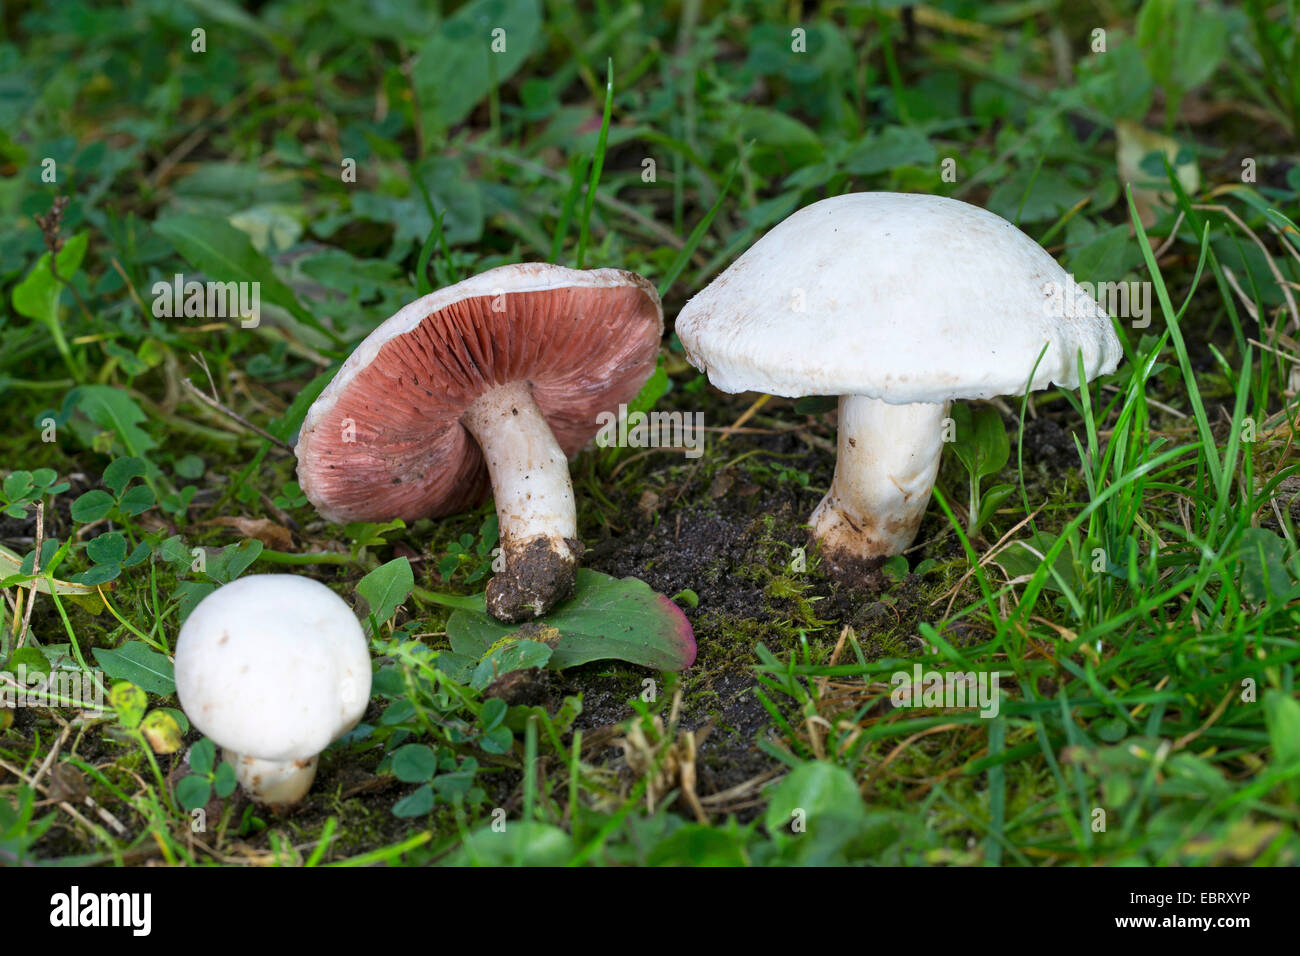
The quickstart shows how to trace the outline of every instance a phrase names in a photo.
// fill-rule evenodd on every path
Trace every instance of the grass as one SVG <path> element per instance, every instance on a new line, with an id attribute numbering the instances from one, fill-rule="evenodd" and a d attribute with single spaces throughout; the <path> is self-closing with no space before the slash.
<path id="1" fill-rule="evenodd" d="M 400 5 L 294 0 L 208 22 L 189 9 L 145 2 L 107 16 L 84 4 L 7 4 L 0 53 L 0 289 L 0 395 L 9 425 L 0 441 L 0 683 L 12 687 L 20 666 L 95 679 L 106 700 L 98 716 L 72 700 L 0 710 L 0 863 L 321 865 L 524 864 L 1294 865 L 1300 857 L 1300 734 L 1295 426 L 1298 150 L 1291 5 L 1121 4 L 1103 18 L 1051 1 L 1012 11 L 953 2 L 899 11 L 834 5 L 672 3 L 589 10 L 532 0 L 478 0 L 431 18 Z M 1013 452 L 995 474 L 969 476 L 950 452 L 915 548 L 887 564 L 878 586 L 854 592 L 827 579 L 804 526 L 834 468 L 834 413 L 814 403 L 717 394 L 666 337 L 655 409 L 703 413 L 711 432 L 702 458 L 630 449 L 587 450 L 571 465 L 589 566 L 616 577 L 637 576 L 684 608 L 700 643 L 697 663 L 679 676 L 606 660 L 539 677 L 539 703 L 505 705 L 484 693 L 449 648 L 453 614 L 474 607 L 495 537 L 490 505 L 439 522 L 326 524 L 297 489 L 290 446 L 307 408 L 358 340 L 413 297 L 508 261 L 633 269 L 657 284 L 670 322 L 687 298 L 793 209 L 840 192 L 884 189 L 954 195 L 1013 219 L 1082 281 L 1149 281 L 1155 303 L 1149 326 L 1117 318 L 1125 359 L 1113 376 L 992 404 Z M 309 573 L 365 611 L 377 672 L 364 724 L 325 754 L 316 786 L 298 810 L 280 815 L 246 803 L 191 748 L 202 739 L 178 708 L 168 662 L 184 614 L 213 587 L 251 572 Z M 261 323 L 154 313 L 155 285 L 176 275 L 262 282 Z M 1000 710 L 891 706 L 896 673 L 926 670 L 999 675 Z M 1118 182 L 1115 131 L 1125 121 L 1171 137 L 1173 154 L 1147 156 L 1143 182 Z M 404 557 L 415 575 L 390 615 L 372 620 L 363 594 Z M 460 31 L 505 26 L 506 52 L 484 61 Z M 984 522 L 968 512 L 983 480 L 1011 489 Z M 1170 166 L 1180 148 L 1199 166 L 1200 185 L 1184 189 Z"/>

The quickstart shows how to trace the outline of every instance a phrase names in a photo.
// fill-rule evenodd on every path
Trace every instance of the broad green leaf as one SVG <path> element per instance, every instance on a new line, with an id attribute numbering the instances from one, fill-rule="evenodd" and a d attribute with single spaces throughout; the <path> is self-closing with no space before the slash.
<path id="1" fill-rule="evenodd" d="M 237 787 L 237 777 L 233 766 L 223 760 L 217 767 L 213 775 L 213 784 L 216 795 L 223 799 L 229 797 Z"/>
<path id="2" fill-rule="evenodd" d="M 955 425 L 955 439 L 949 446 L 965 466 L 968 472 L 976 477 L 983 477 L 998 473 L 1005 465 L 1009 457 L 1010 443 L 998 410 L 992 405 L 970 406 L 962 403 L 952 405 L 950 413 Z"/>
<path id="3" fill-rule="evenodd" d="M 207 562 L 207 575 L 220 583 L 228 583 L 239 577 L 254 562 L 264 549 L 262 542 L 256 539 L 248 539 L 224 548 L 214 556 L 210 557 Z"/>
<path id="4" fill-rule="evenodd" d="M 207 775 L 212 772 L 216 755 L 215 743 L 209 738 L 205 737 L 194 744 L 190 751 L 189 760 L 191 768 L 198 774 Z"/>
<path id="5" fill-rule="evenodd" d="M 126 556 L 128 545 L 126 540 L 121 532 L 107 532 L 98 536 L 87 544 L 87 554 L 95 564 L 113 564 L 122 562 Z"/>
<path id="6" fill-rule="evenodd" d="M 0 545 L 0 586 L 14 586 L 20 584 L 24 587 L 34 587 L 38 593 L 50 594 L 50 579 L 45 577 L 37 577 L 33 583 L 26 580 L 27 576 L 23 569 L 23 560 L 14 552 Z M 97 615 L 104 610 L 103 601 L 95 587 L 55 578 L 53 582 L 55 592 L 61 596 L 67 596 L 90 613 Z M 27 562 L 29 572 L 31 561 Z"/>
<path id="7" fill-rule="evenodd" d="M 15 309 L 21 314 L 40 321 L 51 327 L 58 323 L 58 296 L 65 284 L 55 279 L 50 269 L 50 255 L 47 251 L 39 259 L 27 276 L 13 289 L 12 302 Z M 83 231 L 67 240 L 57 256 L 57 269 L 60 277 L 68 281 L 79 268 L 88 246 L 89 234 Z"/>
<path id="8" fill-rule="evenodd" d="M 183 778 L 177 785 L 175 789 L 176 799 L 184 809 L 188 812 L 205 807 L 211 796 L 211 783 L 206 777 L 192 774 Z"/>
<path id="9" fill-rule="evenodd" d="M 112 491 L 114 495 L 120 496 L 128 483 L 134 478 L 144 476 L 147 470 L 147 464 L 145 460 L 138 457 L 131 456 L 116 459 L 105 468 L 103 476 L 103 484 Z"/>
<path id="10" fill-rule="evenodd" d="M 394 752 L 391 764 L 394 775 L 400 780 L 407 783 L 421 783 L 431 781 L 437 770 L 437 757 L 430 747 L 420 744 L 409 744 L 399 748 Z"/>
<path id="11" fill-rule="evenodd" d="M 842 819 L 860 817 L 865 814 L 865 806 L 853 776 L 841 766 L 820 761 L 810 761 L 800 765 L 785 777 L 772 791 L 765 817 L 765 824 L 770 835 L 790 835 L 798 832 L 795 827 L 811 828 L 820 817 Z"/>
<path id="12" fill-rule="evenodd" d="M 412 79 L 427 129 L 442 131 L 464 120 L 493 87 L 508 80 L 523 64 L 542 38 L 541 4 L 536 0 L 472 0 L 442 22 L 422 45 Z M 492 50 L 496 41 L 499 52 Z"/>
<path id="13" fill-rule="evenodd" d="M 879 133 L 867 135 L 863 140 L 845 159 L 840 168 L 845 172 L 860 176 L 873 175 L 892 171 L 898 167 L 910 165 L 927 166 L 934 163 L 936 154 L 934 147 L 922 132 L 914 127 L 898 126 L 889 126 Z"/>
<path id="14" fill-rule="evenodd" d="M 1265 720 L 1272 749 L 1272 766 L 1276 769 L 1292 769 L 1300 764 L 1300 703 L 1294 697 L 1271 688 L 1264 695 Z M 1300 795 L 1300 778 L 1292 777 L 1288 783 L 1293 799 Z"/>
<path id="15" fill-rule="evenodd" d="M 507 673 L 518 670 L 545 667 L 554 655 L 552 648 L 535 640 L 515 640 L 506 637 L 479 662 L 470 679 L 470 686 L 481 691 L 495 680 Z"/>
<path id="16" fill-rule="evenodd" d="M 1128 226 L 1118 225 L 1101 232 L 1079 248 L 1070 259 L 1070 272 L 1078 281 L 1093 283 L 1115 281 L 1142 260 L 1137 244 L 1130 239 Z"/>
<path id="17" fill-rule="evenodd" d="M 26 496 L 34 485 L 32 472 L 19 470 L 12 472 L 6 477 L 3 483 L 3 492 L 6 498 L 13 500 Z"/>
<path id="18" fill-rule="evenodd" d="M 139 641 L 130 641 L 117 649 L 94 648 L 93 653 L 96 661 L 107 676 L 116 680 L 128 681 L 157 696 L 168 696 L 175 692 L 174 671 L 173 665 L 168 658 Z"/>
<path id="19" fill-rule="evenodd" d="M 117 711 L 121 724 L 128 729 L 136 728 L 144 717 L 147 706 L 147 696 L 140 687 L 129 681 L 124 680 L 116 683 L 111 687 L 109 694 L 109 703 Z"/>
<path id="20" fill-rule="evenodd" d="M 73 520 L 79 523 L 90 523 L 101 520 L 112 510 L 115 504 L 114 498 L 108 493 L 102 490 L 96 489 L 87 492 L 77 498 L 73 503 L 70 510 L 70 514 Z"/>
<path id="21" fill-rule="evenodd" d="M 486 826 L 470 833 L 462 847 L 448 860 L 452 865 L 461 866 L 469 865 L 502 866 L 518 863 L 527 866 L 562 866 L 571 858 L 574 849 L 571 837 L 564 831 L 552 825 L 526 820 L 511 820 L 501 832 Z"/>
<path id="22" fill-rule="evenodd" d="M 168 754 L 178 752 L 184 743 L 181 729 L 174 717 L 164 709 L 157 709 L 150 712 L 140 725 L 140 730 L 156 754 Z"/>
<path id="23" fill-rule="evenodd" d="M 392 809 L 393 815 L 400 818 L 409 818 L 422 816 L 430 812 L 433 808 L 435 800 L 433 790 L 430 784 L 426 783 L 409 795 L 396 802 Z"/>
<path id="24" fill-rule="evenodd" d="M 161 219 L 154 223 L 154 230 L 170 241 L 186 260 L 216 281 L 258 282 L 262 300 L 284 309 L 304 324 L 335 338 L 308 309 L 304 308 L 291 290 L 274 272 L 270 261 L 257 251 L 248 235 L 220 216 L 196 214 L 182 214 Z"/>
<path id="25" fill-rule="evenodd" d="M 137 485 L 127 490 L 118 503 L 121 510 L 125 515 L 134 516 L 140 514 L 152 507 L 155 503 L 155 497 L 151 488 L 146 485 Z"/>
<path id="26" fill-rule="evenodd" d="M 744 836 L 701 824 L 685 824 L 665 839 L 656 844 L 647 857 L 646 866 L 739 867 L 748 865 Z"/>
<path id="27" fill-rule="evenodd" d="M 1291 585 L 1291 578 L 1286 566 L 1287 556 L 1287 543 L 1274 532 L 1263 528 L 1248 528 L 1242 533 L 1241 542 L 1236 557 L 1240 563 L 1239 582 L 1246 598 L 1253 603 L 1261 604 L 1271 599 L 1279 599 L 1286 595 Z"/>
<path id="28" fill-rule="evenodd" d="M 116 579 L 121 574 L 121 565 L 116 562 L 101 564 L 97 564 L 86 571 L 73 576 L 72 582 L 92 587 L 105 584 Z"/>
<path id="29" fill-rule="evenodd" d="M 147 419 L 145 414 L 125 390 L 105 385 L 88 385 L 75 388 L 77 409 L 101 429 L 114 433 L 126 454 L 133 456 L 144 454 L 157 447 L 157 443 L 141 426 Z"/>
<path id="30" fill-rule="evenodd" d="M 693 631 L 681 610 L 669 599 L 652 591 L 644 582 L 634 578 L 617 579 L 588 569 L 579 569 L 574 596 L 537 622 L 557 628 L 561 636 L 548 665 L 559 670 L 596 660 L 615 659 L 663 670 L 680 671 L 694 662 L 696 649 Z M 519 626 L 502 624 L 484 612 L 457 610 L 448 621 L 447 630 L 454 652 L 480 659 L 499 641 L 517 633 Z"/>
<path id="31" fill-rule="evenodd" d="M 50 663 L 41 649 L 30 645 L 14 650 L 3 664 L 2 670 L 18 675 L 20 667 L 24 669 L 26 674 L 34 674 L 48 675 L 51 670 Z"/>
<path id="32" fill-rule="evenodd" d="M 367 602 L 370 614 L 380 623 L 389 620 L 400 605 L 405 601 L 414 585 L 413 572 L 408 558 L 402 557 L 390 561 L 370 572 L 357 583 L 357 591 Z"/>

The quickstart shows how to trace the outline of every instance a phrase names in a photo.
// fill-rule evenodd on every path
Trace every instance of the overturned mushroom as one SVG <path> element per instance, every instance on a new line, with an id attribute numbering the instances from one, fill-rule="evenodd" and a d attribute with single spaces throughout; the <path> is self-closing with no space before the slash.
<path id="1" fill-rule="evenodd" d="M 370 697 L 371 669 L 367 640 L 350 607 L 326 586 L 302 575 L 250 575 L 218 588 L 198 603 L 181 628 L 175 651 L 175 679 L 179 701 L 192 723 L 222 749 L 243 788 L 258 802 L 280 806 L 298 803 L 310 788 L 316 773 L 319 753 L 358 723 Z"/>
<path id="2" fill-rule="evenodd" d="M 497 268 L 421 298 L 394 314 L 363 341 L 309 410 L 296 447 L 300 486 L 321 514 L 334 521 L 414 519 L 452 514 L 474 506 L 491 487 L 498 515 L 505 567 L 487 586 L 487 609 L 502 621 L 520 621 L 543 614 L 570 593 L 581 552 L 568 461 L 600 429 L 598 415 L 632 399 L 653 370 L 662 333 L 662 312 L 656 291 L 642 276 L 614 269 L 583 271 L 531 262 Z"/>
<path id="3" fill-rule="evenodd" d="M 1084 380 L 1114 371 L 1122 352 L 1109 317 L 1038 244 L 997 215 L 960 201 L 928 195 L 861 193 L 828 198 L 798 211 L 772 229 L 684 307 L 675 325 L 690 361 L 724 392 L 758 391 L 785 397 L 839 395 L 838 458 L 832 486 L 810 519 L 832 573 L 851 582 L 912 543 L 929 501 L 943 446 L 943 425 L 951 400 L 1021 394 L 1053 385 L 1078 387 L 1080 355 Z"/>

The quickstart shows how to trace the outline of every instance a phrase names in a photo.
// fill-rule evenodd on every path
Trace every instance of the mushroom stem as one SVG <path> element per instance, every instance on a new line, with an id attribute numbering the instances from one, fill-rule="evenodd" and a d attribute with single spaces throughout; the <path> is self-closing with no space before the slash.
<path id="1" fill-rule="evenodd" d="M 223 753 L 224 759 L 234 767 L 237 779 L 242 787 L 256 802 L 276 806 L 286 806 L 299 802 L 310 789 L 317 771 L 318 757 L 314 756 L 305 760 L 268 760 L 240 754 L 227 749 Z"/>
<path id="2" fill-rule="evenodd" d="M 887 556 L 901 553 L 914 539 L 930 499 L 943 447 L 943 425 L 950 403 L 896 405 L 859 395 L 846 395 L 839 398 L 838 457 L 832 486 L 812 515 L 811 522 L 832 576 L 851 582 L 858 582 Z"/>
<path id="3" fill-rule="evenodd" d="M 581 544 L 577 539 L 575 502 L 566 458 L 535 400 L 528 382 L 514 382 L 488 390 L 471 404 L 460 420 L 479 443 L 488 467 L 497 513 L 505 566 L 487 586 L 486 597 L 487 610 L 501 621 L 516 622 L 542 615 L 572 591 Z"/>

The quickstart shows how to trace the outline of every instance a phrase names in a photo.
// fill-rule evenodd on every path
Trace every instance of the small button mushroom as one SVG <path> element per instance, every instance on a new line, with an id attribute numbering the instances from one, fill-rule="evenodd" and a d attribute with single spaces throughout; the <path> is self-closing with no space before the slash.
<path id="1" fill-rule="evenodd" d="M 852 583 L 913 542 L 929 501 L 943 446 L 943 423 L 952 400 L 1021 394 L 1053 385 L 1078 387 L 1080 355 L 1085 381 L 1114 370 L 1123 353 L 1109 317 L 1038 244 L 999 216 L 967 203 L 937 196 L 888 193 L 857 193 L 830 198 L 801 209 L 773 228 L 685 306 L 675 324 L 689 360 L 724 392 L 758 391 L 785 397 L 839 396 L 838 458 L 833 483 L 810 520 L 832 576 Z"/>
<path id="2" fill-rule="evenodd" d="M 221 587 L 200 601 L 182 626 L 175 650 L 175 678 L 179 700 L 191 723 L 220 746 L 245 790 L 258 802 L 279 806 L 298 803 L 311 787 L 321 751 L 358 724 L 370 697 L 371 665 L 365 634 L 347 603 L 320 582 L 295 574 L 249 575 Z"/>
<path id="3" fill-rule="evenodd" d="M 340 522 L 439 517 L 467 510 L 493 491 L 505 564 L 486 589 L 487 609 L 501 621 L 517 622 L 541 615 L 571 592 L 581 551 L 568 460 L 600 430 L 600 414 L 632 400 L 654 369 L 663 330 L 662 310 L 655 288 L 639 275 L 615 269 L 580 271 L 537 262 L 496 268 L 410 303 L 379 326 L 360 344 L 309 410 L 296 445 L 299 483 L 322 516 Z"/>

